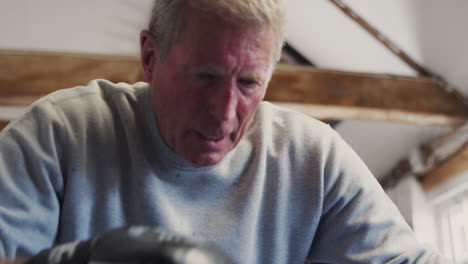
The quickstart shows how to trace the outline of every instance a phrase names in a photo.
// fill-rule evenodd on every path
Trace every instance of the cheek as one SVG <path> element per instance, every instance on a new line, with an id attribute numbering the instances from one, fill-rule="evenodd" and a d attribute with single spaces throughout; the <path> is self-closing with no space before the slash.
<path id="1" fill-rule="evenodd" d="M 204 98 L 207 96 L 199 92 L 195 92 L 189 88 L 188 90 L 177 93 L 176 98 L 177 98 L 174 104 L 175 111 L 180 112 L 185 118 L 187 122 L 191 121 L 196 119 L 200 112 L 205 106 Z"/>
<path id="2" fill-rule="evenodd" d="M 170 86 L 168 90 L 162 98 L 164 98 L 162 104 L 166 105 L 165 106 L 165 111 L 168 116 L 171 116 L 171 122 L 176 123 L 180 130 L 185 127 L 193 125 L 193 122 L 196 122 L 204 106 L 204 100 L 205 96 L 201 93 L 197 92 L 192 89 L 186 84 L 179 82 L 174 81 L 172 86 Z"/>
<path id="3" fill-rule="evenodd" d="M 186 81 L 183 77 L 177 74 L 173 74 L 166 77 L 164 81 L 164 90 L 162 96 L 163 103 L 169 108 L 173 109 L 177 112 L 183 111 L 188 108 L 192 108 L 195 104 L 197 102 L 201 100 L 202 96 L 198 93 L 192 88 L 190 83 Z"/>
<path id="4" fill-rule="evenodd" d="M 247 123 L 253 115 L 255 112 L 258 106 L 263 98 L 263 96 L 259 95 L 257 96 L 249 99 L 239 104 L 238 109 L 238 114 L 241 120 L 239 121 Z"/>

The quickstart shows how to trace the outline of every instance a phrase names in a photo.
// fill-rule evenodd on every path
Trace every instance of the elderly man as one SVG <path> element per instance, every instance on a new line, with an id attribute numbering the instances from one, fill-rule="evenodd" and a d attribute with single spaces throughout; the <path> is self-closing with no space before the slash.
<path id="1" fill-rule="evenodd" d="M 114 84 L 104 80 L 92 81 L 88 86 L 62 90 L 39 100 L 0 134 L 0 256 L 9 258 L 30 257 L 43 249 L 67 242 L 85 240 L 119 227 L 138 225 L 156 227 L 176 233 L 186 238 L 205 241 L 236 263 L 436 263 L 436 254 L 422 248 L 396 209 L 363 163 L 345 142 L 327 125 L 301 114 L 262 101 L 281 49 L 284 37 L 284 11 L 280 0 L 156 0 L 149 28 L 141 33 L 141 59 L 147 83 L 127 84 Z"/>

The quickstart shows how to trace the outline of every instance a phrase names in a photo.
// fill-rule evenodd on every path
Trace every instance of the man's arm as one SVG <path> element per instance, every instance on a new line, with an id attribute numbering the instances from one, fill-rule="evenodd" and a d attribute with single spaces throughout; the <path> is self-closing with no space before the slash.
<path id="1" fill-rule="evenodd" d="M 55 238 L 58 226 L 59 211 L 60 205 L 59 200 L 60 190 L 63 186 L 60 165 L 60 150 L 61 146 L 60 120 L 53 107 L 49 102 L 47 98 L 43 98 L 30 107 L 20 119 L 13 122 L 0 133 L 0 191 L 1 195 L 0 204 L 0 257 L 8 258 L 27 257 L 44 248 L 51 246 Z"/>
<path id="2" fill-rule="evenodd" d="M 323 212 L 316 236 L 313 242 L 309 256 L 309 260 L 313 262 L 338 263 L 440 263 L 439 255 L 435 252 L 422 246 L 417 240 L 413 232 L 403 218 L 394 204 L 387 196 L 375 178 L 354 152 L 341 138 L 337 137 L 325 168 Z"/>

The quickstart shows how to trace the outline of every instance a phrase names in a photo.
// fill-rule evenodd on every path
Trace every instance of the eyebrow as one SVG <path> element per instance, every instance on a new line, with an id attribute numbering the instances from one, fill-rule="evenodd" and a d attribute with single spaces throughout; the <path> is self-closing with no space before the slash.
<path id="1" fill-rule="evenodd" d="M 191 69 L 189 69 L 189 72 L 194 73 L 198 73 L 200 72 L 205 73 L 209 73 L 211 74 L 225 76 L 229 74 L 228 72 L 220 67 L 209 65 L 205 66 L 200 66 L 194 67 Z M 248 78 L 256 81 L 263 82 L 268 78 L 268 73 L 253 72 L 251 73 L 241 74 L 242 78 Z"/>
<path id="2" fill-rule="evenodd" d="M 213 66 L 196 66 L 189 69 L 189 72 L 194 73 L 201 72 L 205 73 L 209 73 L 217 75 L 227 75 L 227 71 L 224 70 L 219 67 Z"/>

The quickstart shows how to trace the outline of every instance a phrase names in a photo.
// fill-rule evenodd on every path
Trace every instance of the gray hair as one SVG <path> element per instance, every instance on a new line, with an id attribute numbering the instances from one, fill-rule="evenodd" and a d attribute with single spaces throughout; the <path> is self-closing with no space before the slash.
<path id="1" fill-rule="evenodd" d="M 285 12 L 283 4 L 283 0 L 155 0 L 149 24 L 149 30 L 156 39 L 160 47 L 160 51 L 159 58 L 164 59 L 169 51 L 171 46 L 176 42 L 178 37 L 182 30 L 181 26 L 183 22 L 183 15 L 186 8 L 191 8 L 194 10 L 205 11 L 233 21 L 235 23 L 242 22 L 257 25 L 268 25 L 274 29 L 277 39 L 277 60 L 279 58 L 285 35 Z"/>

